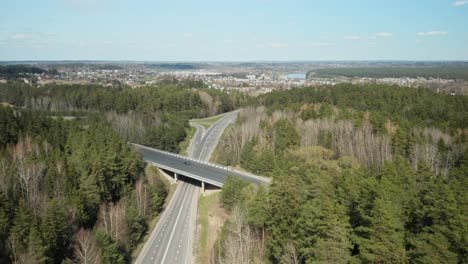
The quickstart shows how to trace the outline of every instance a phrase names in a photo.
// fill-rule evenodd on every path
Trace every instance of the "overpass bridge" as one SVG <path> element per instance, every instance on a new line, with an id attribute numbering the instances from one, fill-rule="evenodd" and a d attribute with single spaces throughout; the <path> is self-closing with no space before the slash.
<path id="1" fill-rule="evenodd" d="M 133 144 L 134 147 L 141 152 L 144 160 L 149 163 L 161 169 L 173 172 L 177 181 L 178 176 L 183 176 L 200 181 L 203 188 L 208 184 L 219 187 L 221 188 L 229 176 L 238 177 L 247 181 L 259 184 L 271 184 L 271 179 L 235 170 L 220 165 L 198 160 L 173 153 L 152 148 L 137 144 Z"/>

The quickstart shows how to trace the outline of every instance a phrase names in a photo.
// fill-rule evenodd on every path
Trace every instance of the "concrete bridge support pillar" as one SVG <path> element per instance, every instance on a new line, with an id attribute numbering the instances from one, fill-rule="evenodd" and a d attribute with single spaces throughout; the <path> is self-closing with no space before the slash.
<path id="1" fill-rule="evenodd" d="M 205 184 L 202 180 L 201 184 L 202 186 L 202 191 L 204 194 L 205 190 Z"/>
<path id="2" fill-rule="evenodd" d="M 178 181 L 178 174 L 176 173 L 174 173 L 174 177 L 176 184 Z"/>

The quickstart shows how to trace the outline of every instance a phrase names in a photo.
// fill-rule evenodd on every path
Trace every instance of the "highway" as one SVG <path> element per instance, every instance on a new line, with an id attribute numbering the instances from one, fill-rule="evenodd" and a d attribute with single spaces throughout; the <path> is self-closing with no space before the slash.
<path id="1" fill-rule="evenodd" d="M 133 144 L 142 153 L 144 160 L 160 168 L 174 172 L 184 176 L 204 182 L 221 188 L 229 176 L 233 176 L 241 178 L 247 181 L 259 184 L 268 184 L 272 181 L 270 179 L 231 169 L 220 165 L 209 163 L 205 161 L 182 156 L 174 153 L 166 152 L 139 145 Z M 199 153 L 203 154 L 210 153 L 209 150 L 205 151 L 204 150 Z"/>
<path id="2" fill-rule="evenodd" d="M 196 184 L 180 181 L 176 189 L 172 198 L 163 212 L 158 222 L 134 263 L 142 263 L 146 264 L 155 263 L 172 263 L 176 264 L 195 263 L 195 259 L 193 255 L 193 248 L 196 226 L 196 216 L 198 200 L 200 189 Z M 204 161 L 208 160 L 226 126 L 231 122 L 235 120 L 238 112 L 233 112 L 228 115 L 214 124 L 205 132 L 203 126 L 195 125 L 197 131 L 193 138 L 188 151 L 189 157 L 197 160 Z M 143 146 L 135 145 L 138 149 L 142 150 L 144 159 L 148 161 L 154 158 L 158 159 L 160 156 L 153 156 L 160 152 L 151 150 Z M 182 165 L 191 166 L 184 164 L 181 158 Z M 169 155 L 171 158 L 176 156 Z M 229 122 L 224 119 L 228 118 Z"/>
<path id="3" fill-rule="evenodd" d="M 234 111 L 221 119 L 209 128 L 205 135 L 202 139 L 200 143 L 201 147 L 195 148 L 195 152 L 193 157 L 200 160 L 205 161 L 209 160 L 209 159 L 225 129 L 228 125 L 234 122 L 237 118 L 239 111 Z M 196 141 L 197 146 L 199 146 Z"/>

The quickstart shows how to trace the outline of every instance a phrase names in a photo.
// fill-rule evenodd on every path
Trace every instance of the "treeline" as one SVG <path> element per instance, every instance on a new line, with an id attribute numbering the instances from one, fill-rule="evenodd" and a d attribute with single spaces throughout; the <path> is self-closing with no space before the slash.
<path id="1" fill-rule="evenodd" d="M 38 67 L 26 65 L 3 65 L 5 66 L 0 65 L 0 78 L 10 79 L 21 78 L 19 77 L 24 77 L 30 74 L 41 74 L 47 72 L 47 70 Z"/>
<path id="2" fill-rule="evenodd" d="M 449 170 L 460 160 L 465 149 L 468 135 L 467 98 L 463 96 L 450 96 L 431 92 L 427 90 L 409 89 L 391 86 L 375 85 L 358 86 L 354 85 L 339 85 L 335 87 L 316 87 L 300 88 L 282 92 L 274 92 L 268 95 L 258 97 L 251 101 L 251 105 L 259 104 L 264 106 L 245 108 L 240 114 L 240 122 L 226 132 L 226 136 L 220 141 L 220 147 L 225 155 L 218 155 L 218 161 L 226 164 L 235 165 L 241 164 L 247 169 L 267 173 L 272 171 L 274 162 L 270 162 L 277 150 L 275 145 L 278 140 L 278 125 L 285 123 L 278 120 L 289 120 L 289 124 L 298 134 L 299 146 L 321 146 L 333 150 L 338 157 L 351 156 L 358 160 L 367 167 L 381 168 L 386 160 L 390 160 L 395 156 L 399 155 L 411 162 L 413 168 L 417 168 L 420 161 L 427 162 L 436 174 L 447 175 Z"/>
<path id="3" fill-rule="evenodd" d="M 4 101 L 16 106 L 37 109 L 44 109 L 54 111 L 115 111 L 118 113 L 125 113 L 129 111 L 148 112 L 154 112 L 163 110 L 169 112 L 175 111 L 184 113 L 188 115 L 197 115 L 202 107 L 202 103 L 198 95 L 190 90 L 175 86 L 145 87 L 134 89 L 125 86 L 109 87 L 104 87 L 100 85 L 57 85 L 53 84 L 37 87 L 14 82 L 3 84 L 0 88 L 0 100 Z"/>
<path id="4" fill-rule="evenodd" d="M 149 220 L 161 211 L 167 192 L 166 184 L 151 173 L 144 173 L 144 165 L 141 159 L 111 127 L 106 121 L 99 117 L 64 121 L 61 117 L 54 119 L 36 110 L 23 110 L 0 106 L 0 263 L 125 263 L 130 261 L 130 254 L 147 231 Z"/>
<path id="5" fill-rule="evenodd" d="M 202 69 L 202 68 L 207 66 L 206 64 L 196 63 L 153 63 L 151 64 L 145 64 L 145 67 L 152 69 L 174 70 L 189 70 Z"/>
<path id="6" fill-rule="evenodd" d="M 284 91 L 276 91 L 252 100 L 251 105 L 261 104 L 268 107 L 269 111 L 288 109 L 298 111 L 303 104 L 309 104 L 320 103 L 338 107 L 342 109 L 343 119 L 349 119 L 351 114 L 347 109 L 359 111 L 353 118 L 360 119 L 367 117 L 376 129 L 383 130 L 383 125 L 389 120 L 396 123 L 405 128 L 418 126 L 436 127 L 446 131 L 454 132 L 458 128 L 467 128 L 468 120 L 466 113 L 468 109 L 468 96 L 455 96 L 440 94 L 421 88 L 410 89 L 402 87 L 379 84 L 360 85 L 346 84 L 339 84 L 335 86 L 308 87 Z M 313 109 L 305 113 L 304 119 L 327 115 L 326 111 L 333 111 L 329 106 L 320 113 Z"/>
<path id="7" fill-rule="evenodd" d="M 239 113 L 239 122 L 234 126 L 228 129 L 223 137 L 215 154 L 217 162 L 233 166 L 240 165 L 251 172 L 269 176 L 281 163 L 277 161 L 277 154 L 291 145 L 305 147 L 320 146 L 333 150 L 337 158 L 348 156 L 352 157 L 368 168 L 380 170 L 387 160 L 392 160 L 397 156 L 404 157 L 415 169 L 423 162 L 428 164 L 434 173 L 446 177 L 451 169 L 462 159 L 466 144 L 466 136 L 468 132 L 460 129 L 454 136 L 435 128 L 427 128 L 415 127 L 407 130 L 394 123 L 389 121 L 384 124 L 384 131 L 377 131 L 368 120 L 361 120 L 359 124 L 352 119 L 342 119 L 342 110 L 337 108 L 333 109 L 328 105 L 303 105 L 301 112 L 283 111 L 278 110 L 269 114 L 265 107 L 247 107 Z M 318 117 L 303 120 L 304 115 L 312 106 L 320 113 Z M 320 110 L 325 108 L 330 110 Z"/>
<path id="8" fill-rule="evenodd" d="M 307 76 L 311 76 L 315 75 L 319 77 L 341 76 L 350 77 L 387 78 L 388 77 L 399 78 L 404 77 L 415 78 L 422 77 L 427 79 L 431 78 L 452 79 L 459 79 L 468 80 L 468 68 L 464 67 L 368 67 L 370 68 L 364 67 L 334 68 L 320 69 L 309 72 Z"/>
<path id="9" fill-rule="evenodd" d="M 0 101 L 19 107 L 46 110 L 63 114 L 83 116 L 92 113 L 105 113 L 114 128 L 126 140 L 178 152 L 179 144 L 186 136 L 186 131 L 189 127 L 188 120 L 195 117 L 199 118 L 230 111 L 238 107 L 246 98 L 240 94 L 228 94 L 223 92 L 206 89 L 196 80 L 178 81 L 169 79 L 156 86 L 143 87 L 132 89 L 126 86 L 105 87 L 98 85 L 60 85 L 52 84 L 36 87 L 17 82 L 9 82 L 5 84 L 0 84 Z M 200 88 L 194 90 L 191 86 Z"/>
<path id="10" fill-rule="evenodd" d="M 221 263 L 269 262 L 276 263 L 425 263 L 429 262 L 448 263 L 465 263 L 467 256 L 467 197 L 464 191 L 468 186 L 466 180 L 468 165 L 466 114 L 468 105 L 465 97 L 436 94 L 426 90 L 410 89 L 379 85 L 339 85 L 335 87 L 312 87 L 272 93 L 253 99 L 251 105 L 240 112 L 238 122 L 226 132 L 215 155 L 218 162 L 241 167 L 254 173 L 272 177 L 274 183 L 268 188 L 258 188 L 232 179 L 224 187 L 220 198 L 226 209 L 231 210 L 231 219 L 226 223 L 213 254 L 213 261 Z"/>

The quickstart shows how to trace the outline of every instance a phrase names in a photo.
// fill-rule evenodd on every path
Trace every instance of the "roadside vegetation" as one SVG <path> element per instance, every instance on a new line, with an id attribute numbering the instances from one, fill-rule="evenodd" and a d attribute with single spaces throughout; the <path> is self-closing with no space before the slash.
<path id="1" fill-rule="evenodd" d="M 206 193 L 200 196 L 199 202 L 198 217 L 199 229 L 197 255 L 197 263 L 209 263 L 211 256 L 213 253 L 211 249 L 215 246 L 215 242 L 217 238 L 219 232 L 227 216 L 219 201 L 219 192 L 215 192 L 211 193 Z"/>
<path id="2" fill-rule="evenodd" d="M 161 181 L 165 186 L 166 191 L 167 189 L 167 194 L 164 201 L 162 208 L 166 208 L 167 205 L 171 199 L 176 189 L 177 185 L 171 183 L 171 181 L 159 171 L 156 167 L 152 166 L 147 166 L 144 173 L 154 180 Z M 160 218 L 160 213 L 151 219 L 147 219 L 147 227 L 148 225 L 147 231 L 141 238 L 138 244 L 136 245 L 131 253 L 131 259 L 135 259 L 143 248 L 144 244 L 150 236 L 151 232 L 158 222 Z"/>
<path id="3" fill-rule="evenodd" d="M 213 124 L 222 119 L 225 115 L 226 114 L 221 114 L 214 117 L 210 117 L 202 119 L 194 119 L 190 120 L 190 122 L 201 125 L 206 129 L 209 129 Z"/>
<path id="4" fill-rule="evenodd" d="M 179 143 L 179 153 L 183 155 L 188 155 L 188 149 L 190 145 L 192 139 L 195 134 L 197 129 L 195 127 L 189 126 L 190 127 L 186 129 L 186 136 L 184 140 Z"/>

